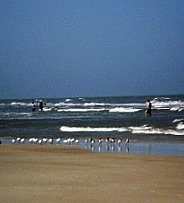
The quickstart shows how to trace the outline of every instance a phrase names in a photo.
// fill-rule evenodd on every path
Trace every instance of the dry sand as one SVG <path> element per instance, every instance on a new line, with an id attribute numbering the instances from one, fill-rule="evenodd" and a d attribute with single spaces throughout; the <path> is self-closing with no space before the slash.
<path id="1" fill-rule="evenodd" d="M 54 146 L 6 145 L 0 145 L 0 202 L 64 202 L 141 202 L 184 202 L 184 157 L 153 156 L 149 155 L 117 154 L 109 153 L 94 153 L 84 150 L 78 149 L 74 147 Z"/>

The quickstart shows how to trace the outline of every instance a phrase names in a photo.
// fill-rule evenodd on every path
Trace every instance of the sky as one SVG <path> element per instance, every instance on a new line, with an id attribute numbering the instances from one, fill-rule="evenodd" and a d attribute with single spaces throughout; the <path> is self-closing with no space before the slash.
<path id="1" fill-rule="evenodd" d="M 184 94 L 184 0 L 178 0 L 65 0 L 0 0 L 0 99 L 46 98 L 75 97 L 120 96 L 155 95 Z"/>

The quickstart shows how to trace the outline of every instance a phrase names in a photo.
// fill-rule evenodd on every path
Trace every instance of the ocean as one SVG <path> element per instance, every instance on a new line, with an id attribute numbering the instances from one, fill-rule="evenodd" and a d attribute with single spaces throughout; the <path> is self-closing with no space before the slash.
<path id="1" fill-rule="evenodd" d="M 184 95 L 169 95 L 165 96 L 140 96 L 118 97 L 92 97 L 70 98 L 53 98 L 10 100 L 0 100 L 0 136 L 2 140 L 10 140 L 14 138 L 24 138 L 27 143 L 30 138 L 35 138 L 39 139 L 44 138 L 53 138 L 53 141 L 60 137 L 62 145 L 64 140 L 71 138 L 78 139 L 82 147 L 89 149 L 89 146 L 84 144 L 85 140 L 94 139 L 96 142 L 93 146 L 97 146 L 97 141 L 100 139 L 114 138 L 117 145 L 118 140 L 122 139 L 122 145 L 125 145 L 126 138 L 130 140 L 129 145 L 134 143 L 134 147 L 143 143 L 154 143 L 163 147 L 163 143 L 170 143 L 170 148 L 174 142 L 175 146 L 179 145 L 183 154 L 184 129 Z M 152 117 L 145 117 L 145 112 L 147 99 L 150 99 L 152 104 Z M 39 104 L 42 99 L 44 106 L 42 111 L 39 110 Z M 32 101 L 34 101 L 36 108 L 35 112 L 32 112 Z M 108 151 L 104 141 L 101 151 Z M 147 149 L 147 153 L 151 152 L 148 145 Z M 128 151 L 125 146 L 123 152 Z M 115 150 L 115 152 L 118 152 L 117 146 Z M 100 151 L 99 146 L 97 150 L 93 151 Z"/>

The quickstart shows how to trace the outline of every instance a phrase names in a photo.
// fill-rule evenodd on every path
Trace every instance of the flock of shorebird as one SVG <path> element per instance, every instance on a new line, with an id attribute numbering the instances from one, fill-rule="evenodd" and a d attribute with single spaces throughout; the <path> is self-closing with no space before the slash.
<path id="1" fill-rule="evenodd" d="M 62 141 L 65 144 L 79 144 L 79 139 L 71 138 L 64 139 L 58 138 L 54 139 L 53 137 L 49 138 L 29 138 L 28 141 L 31 144 L 55 144 L 60 144 Z M 105 143 L 123 143 L 129 143 L 129 139 L 128 138 L 125 140 L 121 139 L 109 138 L 109 137 L 105 139 L 100 138 L 98 139 L 89 138 L 84 140 L 85 143 L 93 144 L 98 143 L 100 144 Z M 13 138 L 12 141 L 13 144 L 23 144 L 25 143 L 27 139 L 25 138 L 17 137 L 19 138 Z"/>

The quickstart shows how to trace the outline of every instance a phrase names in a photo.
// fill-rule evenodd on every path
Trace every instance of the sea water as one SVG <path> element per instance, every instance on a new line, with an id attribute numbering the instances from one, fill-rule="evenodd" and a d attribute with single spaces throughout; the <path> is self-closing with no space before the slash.
<path id="1" fill-rule="evenodd" d="M 184 138 L 184 95 L 174 95 L 169 96 L 155 96 L 107 97 L 89 97 L 77 98 L 56 98 L 44 99 L 42 98 L 44 105 L 43 111 L 39 111 L 39 103 L 41 99 L 2 100 L 0 100 L 0 137 L 10 139 L 20 137 L 27 139 L 34 137 L 35 138 L 48 138 L 53 137 L 54 139 L 59 137 L 64 140 L 70 137 L 81 140 L 84 144 L 84 140 L 91 138 L 97 140 L 101 138 L 105 140 L 108 137 L 125 140 L 129 137 L 130 144 L 135 143 L 151 143 L 155 142 L 160 143 L 177 142 L 182 150 Z M 152 103 L 152 117 L 146 117 L 145 115 L 146 103 L 147 99 L 150 99 Z M 32 101 L 34 101 L 36 106 L 36 111 L 32 113 Z M 106 152 L 105 145 L 101 148 Z M 81 147 L 90 148 L 82 144 Z M 118 152 L 118 144 L 116 148 L 115 152 Z M 94 151 L 100 151 L 95 149 Z M 126 149 L 125 145 L 123 148 Z"/>

